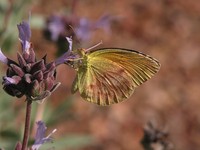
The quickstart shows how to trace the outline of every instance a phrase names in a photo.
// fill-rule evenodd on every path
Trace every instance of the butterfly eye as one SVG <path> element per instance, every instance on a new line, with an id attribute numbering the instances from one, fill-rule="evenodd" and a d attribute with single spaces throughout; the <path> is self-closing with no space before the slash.
<path id="1" fill-rule="evenodd" d="M 83 64 L 83 60 L 82 62 L 83 58 L 74 58 L 72 59 L 68 59 L 65 61 L 65 65 L 66 64 L 75 69 L 78 69 L 76 68 L 80 67 L 81 64 Z"/>

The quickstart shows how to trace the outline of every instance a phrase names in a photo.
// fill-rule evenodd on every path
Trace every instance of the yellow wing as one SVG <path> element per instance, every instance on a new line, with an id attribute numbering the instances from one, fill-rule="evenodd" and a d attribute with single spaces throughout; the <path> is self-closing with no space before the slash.
<path id="1" fill-rule="evenodd" d="M 85 55 L 87 56 L 82 65 L 78 69 L 78 73 L 73 87 L 73 91 L 79 90 L 82 97 L 86 100 L 93 103 L 104 106 L 120 102 L 129 97 L 133 93 L 135 88 L 143 83 L 153 76 L 159 70 L 160 66 L 158 61 L 151 57 L 133 50 L 111 48 L 111 49 L 105 48 L 107 49 L 100 49 Z"/>

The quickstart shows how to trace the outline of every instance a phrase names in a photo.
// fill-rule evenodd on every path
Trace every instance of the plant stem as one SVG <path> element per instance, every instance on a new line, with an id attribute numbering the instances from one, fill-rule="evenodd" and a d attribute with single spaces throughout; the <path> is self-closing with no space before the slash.
<path id="1" fill-rule="evenodd" d="M 28 143 L 29 136 L 30 126 L 31 111 L 31 108 L 32 100 L 27 99 L 26 114 L 25 122 L 24 133 L 23 139 L 22 148 L 21 150 L 26 150 Z"/>

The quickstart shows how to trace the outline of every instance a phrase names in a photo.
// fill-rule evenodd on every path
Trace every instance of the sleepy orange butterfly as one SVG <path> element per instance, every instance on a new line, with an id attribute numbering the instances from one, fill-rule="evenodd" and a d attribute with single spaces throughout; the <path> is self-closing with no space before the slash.
<path id="1" fill-rule="evenodd" d="M 160 63 L 155 59 L 150 56 L 134 50 L 119 48 L 104 48 L 90 51 L 83 49 L 78 49 L 74 51 L 71 51 L 70 57 L 66 63 L 71 66 L 77 70 L 77 74 L 75 79 L 73 83 L 72 92 L 74 93 L 78 91 L 83 99 L 90 102 L 103 106 L 118 103 L 130 97 L 134 91 L 136 87 L 137 87 L 152 77 L 156 73 L 157 73 L 160 67 Z"/>

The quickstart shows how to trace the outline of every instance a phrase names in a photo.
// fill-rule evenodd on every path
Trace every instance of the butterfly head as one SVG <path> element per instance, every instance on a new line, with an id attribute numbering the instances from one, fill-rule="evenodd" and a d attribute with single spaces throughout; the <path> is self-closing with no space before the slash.
<path id="1" fill-rule="evenodd" d="M 65 63 L 66 64 L 70 66 L 75 69 L 79 68 L 80 66 L 84 64 L 85 61 L 83 61 L 87 59 L 86 56 L 87 58 L 85 51 L 85 49 L 76 49 L 72 51 L 71 52 L 71 53 L 66 60 Z"/>
<path id="2" fill-rule="evenodd" d="M 85 49 L 81 48 L 82 49 L 75 49 L 72 51 L 72 55 L 76 55 L 80 58 L 84 57 L 86 54 L 86 53 Z"/>

